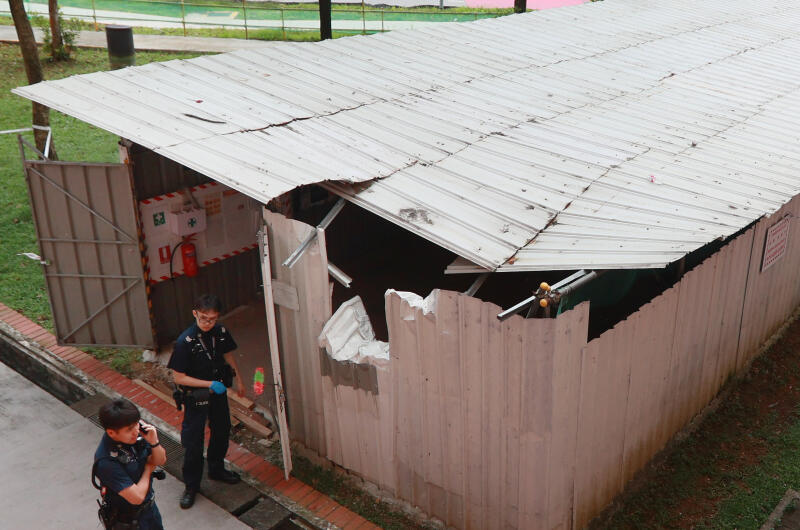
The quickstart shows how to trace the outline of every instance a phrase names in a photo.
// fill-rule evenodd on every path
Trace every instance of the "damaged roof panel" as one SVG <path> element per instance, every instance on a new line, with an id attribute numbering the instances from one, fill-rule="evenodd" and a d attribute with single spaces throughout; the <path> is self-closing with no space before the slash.
<path id="1" fill-rule="evenodd" d="M 452 266 L 448 271 L 661 267 L 717 238 L 728 237 L 761 216 L 771 214 L 800 191 L 796 145 L 800 137 L 800 36 L 800 5 L 782 0 L 711 0 L 700 3 L 689 0 L 608 0 L 555 10 L 315 43 L 275 43 L 264 48 L 92 74 L 19 88 L 15 92 L 127 138 L 264 202 L 299 185 L 319 182 L 357 204 L 473 262 Z"/>

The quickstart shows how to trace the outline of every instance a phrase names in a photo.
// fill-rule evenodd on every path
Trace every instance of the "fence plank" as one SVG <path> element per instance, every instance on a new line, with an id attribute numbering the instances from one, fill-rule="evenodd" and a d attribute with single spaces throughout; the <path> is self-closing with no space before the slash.
<path id="1" fill-rule="evenodd" d="M 484 344 L 482 301 L 474 298 L 463 296 L 458 298 L 460 311 L 461 369 L 465 386 L 463 390 L 463 400 L 465 404 L 463 411 L 463 421 L 465 438 L 463 460 L 465 475 L 465 527 L 481 529 L 481 513 L 484 508 L 484 495 L 482 479 L 482 451 L 483 437 L 485 433 L 482 414 L 483 390 L 482 357 L 487 353 L 483 350 Z"/>
<path id="2" fill-rule="evenodd" d="M 572 528 L 572 507 L 574 500 L 575 466 L 577 439 L 579 402 L 581 379 L 581 351 L 586 342 L 588 331 L 589 303 L 582 303 L 563 317 L 555 320 L 553 372 L 552 438 L 548 467 L 548 478 L 547 528 Z"/>
<path id="3" fill-rule="evenodd" d="M 486 506 L 483 510 L 481 528 L 492 529 L 502 530 L 506 527 L 502 524 L 503 502 L 503 478 L 506 441 L 507 439 L 504 413 L 507 393 L 507 382 L 505 378 L 505 357 L 504 327 L 493 312 L 493 305 L 483 304 L 484 334 L 483 354 L 481 370 L 483 375 L 484 389 L 483 405 L 484 441 L 482 449 L 482 479 L 485 486 L 485 493 L 484 497 Z"/>
<path id="4" fill-rule="evenodd" d="M 522 407 L 520 433 L 520 503 L 519 528 L 545 528 L 547 523 L 547 502 L 549 481 L 548 462 L 550 457 L 552 426 L 553 383 L 552 379 L 554 348 L 554 321 L 547 319 L 528 319 L 524 321 L 525 343 L 522 368 Z"/>
<path id="5" fill-rule="evenodd" d="M 504 455 L 503 465 L 504 477 L 502 484 L 502 497 L 504 501 L 503 516 L 503 527 L 510 529 L 523 528 L 519 526 L 520 510 L 520 459 L 521 443 L 520 428 L 522 424 L 522 374 L 523 360 L 526 353 L 524 337 L 522 331 L 524 319 L 518 316 L 514 316 L 503 323 L 504 363 L 506 398 L 503 419 L 505 432 Z"/>

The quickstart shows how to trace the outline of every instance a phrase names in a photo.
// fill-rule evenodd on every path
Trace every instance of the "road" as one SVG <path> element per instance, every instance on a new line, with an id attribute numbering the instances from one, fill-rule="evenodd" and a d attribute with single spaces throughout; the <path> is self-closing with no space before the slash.
<path id="1" fill-rule="evenodd" d="M 1 527 L 11 529 L 75 529 L 102 528 L 96 514 L 98 493 L 89 483 L 93 455 L 103 431 L 91 422 L 5 365 L 0 364 L 0 489 Z M 236 530 L 249 528 L 227 512 L 200 495 L 192 510 L 182 511 L 177 502 L 184 485 L 169 474 L 166 480 L 156 482 L 156 498 L 166 528 L 192 530 L 207 528 Z"/>

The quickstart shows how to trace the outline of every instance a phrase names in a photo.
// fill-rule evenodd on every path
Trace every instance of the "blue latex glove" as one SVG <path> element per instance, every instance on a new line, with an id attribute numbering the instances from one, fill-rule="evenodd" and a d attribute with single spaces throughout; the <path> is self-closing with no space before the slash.
<path id="1" fill-rule="evenodd" d="M 226 388 L 224 384 L 222 382 L 218 381 L 213 381 L 210 386 L 211 393 L 212 392 L 218 394 L 223 394 L 226 392 Z"/>

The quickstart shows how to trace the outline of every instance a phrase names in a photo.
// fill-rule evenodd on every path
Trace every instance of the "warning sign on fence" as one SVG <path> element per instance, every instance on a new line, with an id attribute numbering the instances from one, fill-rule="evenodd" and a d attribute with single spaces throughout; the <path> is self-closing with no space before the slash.
<path id="1" fill-rule="evenodd" d="M 781 220 L 767 230 L 761 269 L 762 272 L 769 268 L 785 254 L 787 248 L 789 231 L 790 217 L 786 216 Z"/>

